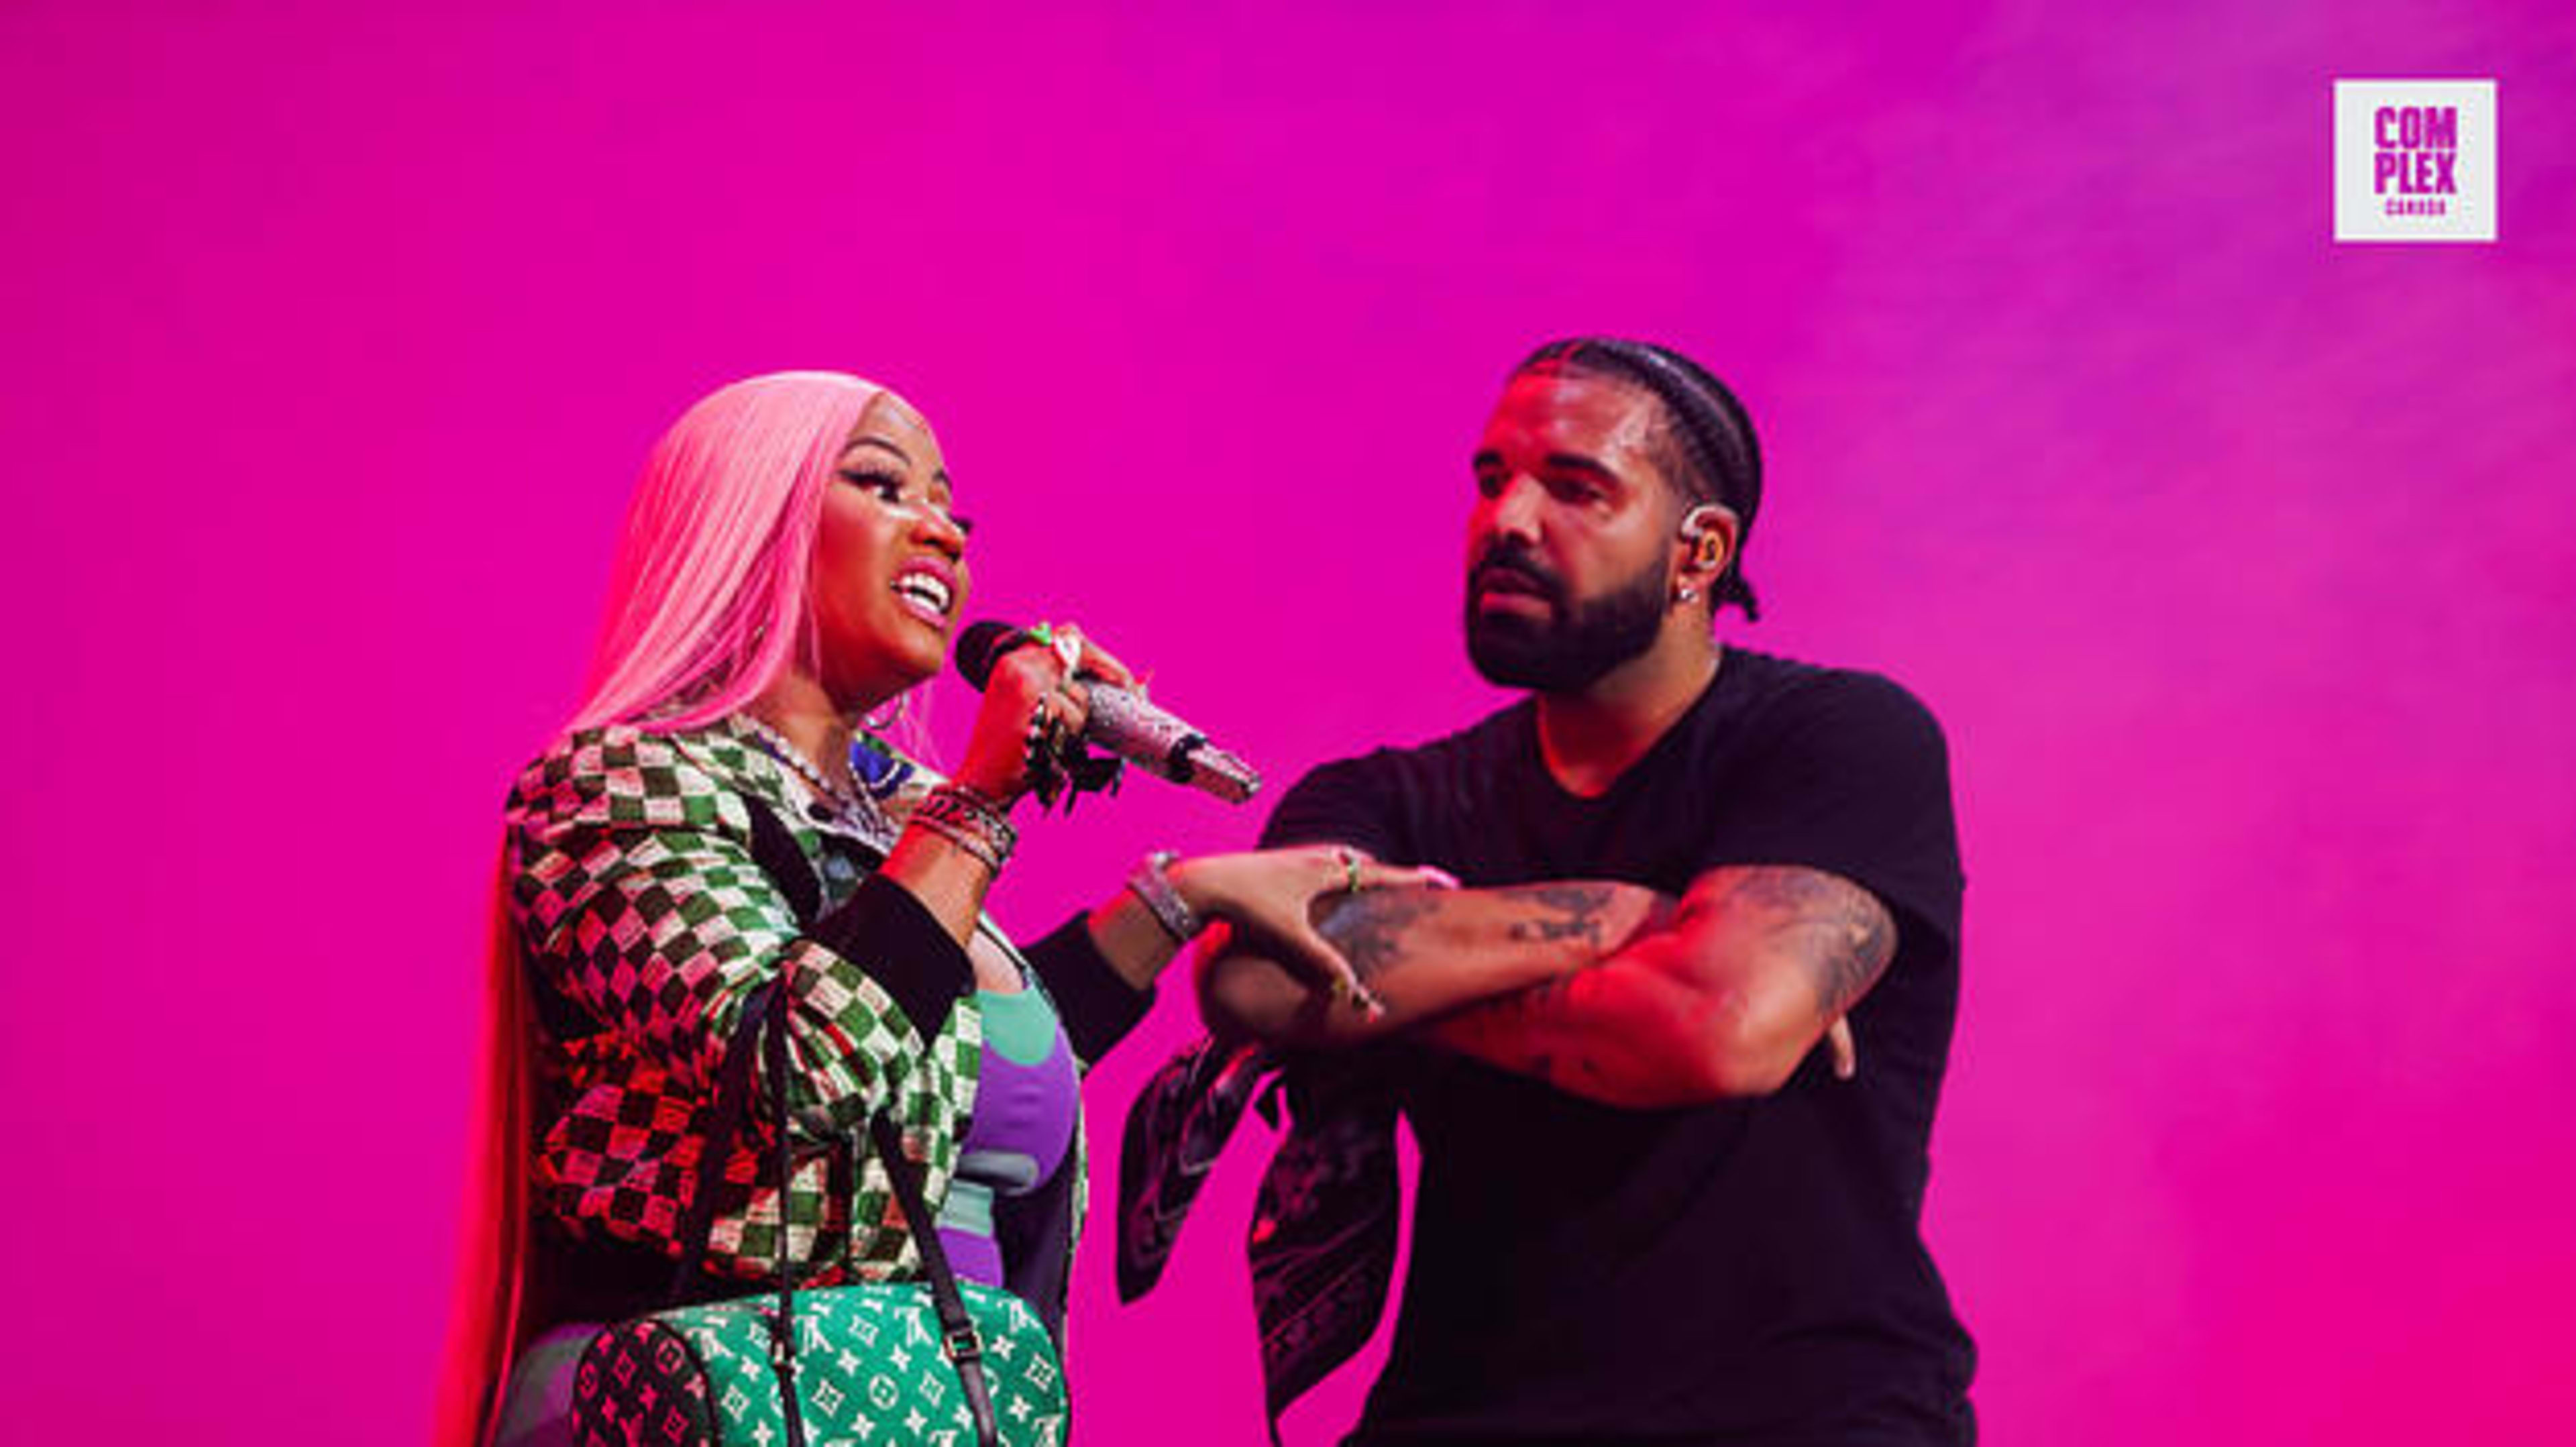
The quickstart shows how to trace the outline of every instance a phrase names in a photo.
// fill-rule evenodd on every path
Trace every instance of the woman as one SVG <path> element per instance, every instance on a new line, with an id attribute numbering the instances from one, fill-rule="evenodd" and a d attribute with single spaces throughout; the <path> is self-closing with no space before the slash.
<path id="1" fill-rule="evenodd" d="M 742 1144 L 728 1167 L 700 1298 L 745 1293 L 773 1277 L 782 1248 L 811 1285 L 918 1273 L 908 1234 L 884 1227 L 891 1180 L 864 1146 L 866 1117 L 889 1106 L 921 1160 L 930 1208 L 959 1275 L 1009 1287 L 1058 1332 L 1084 1184 L 1076 1073 L 1142 1018 L 1155 977 L 1202 921 L 1221 919 L 1282 941 L 1314 971 L 1357 990 L 1348 965 L 1310 928 L 1309 907 L 1324 893 L 1414 877 L 1325 849 L 1148 861 L 1103 903 L 1022 951 L 995 931 L 981 906 L 1014 847 L 1010 809 L 1086 715 L 1078 675 L 1132 688 L 1130 671 L 1071 627 L 1047 631 L 998 659 L 962 760 L 943 781 L 864 727 L 942 664 L 969 590 L 968 539 L 936 439 L 918 413 L 889 391 L 838 373 L 785 373 L 734 383 L 698 403 L 660 441 L 634 499 L 587 698 L 565 734 L 526 769 L 507 801 L 495 1000 L 506 1040 L 490 1120 L 500 1173 L 477 1194 L 478 1236 L 440 1408 L 442 1441 L 469 1441 L 489 1427 L 490 1384 L 508 1377 L 496 1434 L 505 1444 L 563 1440 L 569 1369 L 599 1324 L 665 1305 L 677 1220 L 693 1186 L 715 1068 L 747 994 L 774 976 L 785 981 L 797 1163 L 783 1203 Z M 752 800 L 789 825 L 824 897 L 808 924 L 752 858 Z"/>

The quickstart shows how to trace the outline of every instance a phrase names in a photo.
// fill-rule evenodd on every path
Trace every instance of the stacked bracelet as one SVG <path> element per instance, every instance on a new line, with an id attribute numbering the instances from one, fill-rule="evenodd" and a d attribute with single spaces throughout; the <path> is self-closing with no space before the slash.
<path id="1" fill-rule="evenodd" d="M 1139 862 L 1125 882 L 1125 887 L 1139 899 L 1162 927 L 1177 943 L 1186 944 L 1202 930 L 1203 924 L 1169 879 L 1168 870 L 1178 855 L 1167 850 L 1151 853 Z"/>
<path id="2" fill-rule="evenodd" d="M 1015 848 L 1018 834 L 998 806 L 975 790 L 949 782 L 931 789 L 912 810 L 910 822 L 938 835 L 998 873 Z"/>

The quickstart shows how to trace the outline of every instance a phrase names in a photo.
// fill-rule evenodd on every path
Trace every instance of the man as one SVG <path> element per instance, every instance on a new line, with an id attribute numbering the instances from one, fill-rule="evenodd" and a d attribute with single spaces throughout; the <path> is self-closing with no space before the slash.
<path id="1" fill-rule="evenodd" d="M 1335 843 L 1385 861 L 1451 870 L 1462 889 L 1352 892 L 1323 921 L 1378 1000 L 1320 999 L 1241 937 L 1209 957 L 1201 992 L 1218 1037 L 1288 1046 L 1296 1124 L 1265 1189 L 1253 1250 L 1274 1252 L 1261 1305 L 1274 1408 L 1362 1341 L 1377 1306 L 1349 1310 L 1394 1241 L 1364 1202 L 1391 1193 L 1392 1169 L 1374 1157 L 1389 1107 L 1409 1118 L 1422 1154 L 1413 1254 L 1394 1343 L 1352 1443 L 1971 1443 L 1973 1352 L 1918 1232 L 1930 1127 L 1955 1018 L 1960 879 L 1943 741 L 1929 713 L 1891 682 L 1721 646 L 1711 629 L 1718 606 L 1754 607 L 1739 561 L 1760 499 L 1760 458 L 1747 416 L 1717 379 L 1669 349 L 1582 338 L 1541 348 L 1512 377 L 1475 456 L 1465 611 L 1469 653 L 1483 675 L 1530 697 L 1438 742 L 1324 765 L 1283 798 L 1264 843 Z M 1175 1134 L 1149 1092 L 1130 1138 Z"/>

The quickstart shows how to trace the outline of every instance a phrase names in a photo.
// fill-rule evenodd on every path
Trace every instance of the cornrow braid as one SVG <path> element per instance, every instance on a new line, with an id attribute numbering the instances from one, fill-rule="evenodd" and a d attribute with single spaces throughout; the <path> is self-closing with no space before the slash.
<path id="1" fill-rule="evenodd" d="M 1652 343 L 1610 337 L 1580 337 L 1551 341 L 1534 350 L 1514 371 L 1606 376 L 1646 389 L 1664 406 L 1666 442 L 1678 444 L 1679 458 L 1658 457 L 1657 462 L 1690 501 L 1723 504 L 1739 519 L 1738 551 L 1712 589 L 1712 610 L 1734 604 L 1750 619 L 1759 619 L 1759 605 L 1741 570 L 1742 551 L 1749 540 L 1763 489 L 1760 451 L 1750 416 L 1738 398 L 1706 368 L 1674 350 Z"/>

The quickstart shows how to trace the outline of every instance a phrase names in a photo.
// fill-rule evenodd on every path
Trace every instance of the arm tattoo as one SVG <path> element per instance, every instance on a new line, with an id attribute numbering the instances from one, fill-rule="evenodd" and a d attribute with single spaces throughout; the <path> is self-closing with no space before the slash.
<path id="1" fill-rule="evenodd" d="M 1439 893 L 1415 888 L 1390 888 L 1386 891 L 1348 893 L 1324 907 L 1324 919 L 1315 923 L 1365 981 L 1373 981 L 1418 944 L 1405 936 L 1416 923 L 1449 903 Z M 1502 935 L 1518 945 L 1577 945 L 1593 955 L 1605 955 L 1619 943 L 1607 936 L 1616 906 L 1615 885 L 1583 883 L 1528 883 L 1491 892 L 1510 912 L 1502 921 Z"/>
<path id="2" fill-rule="evenodd" d="M 1509 886 L 1484 892 L 1491 899 L 1472 908 L 1501 911 L 1484 917 L 1500 928 L 1502 937 L 1516 944 L 1569 946 L 1594 960 L 1615 950 L 1623 941 L 1612 934 L 1632 934 L 1633 900 L 1622 910 L 1619 885 L 1582 881 Z M 1326 905 L 1317 928 L 1349 958 L 1362 980 L 1374 980 L 1425 942 L 1407 936 L 1420 921 L 1450 905 L 1450 897 L 1431 890 L 1383 890 L 1343 896 Z M 1668 907 L 1659 897 L 1645 924 L 1659 924 Z"/>
<path id="3" fill-rule="evenodd" d="M 1343 896 L 1332 904 L 1318 926 L 1319 931 L 1344 954 L 1362 981 L 1373 981 L 1404 955 L 1403 936 L 1416 921 L 1438 907 L 1439 900 L 1428 890 L 1383 890 Z"/>
<path id="4" fill-rule="evenodd" d="M 1508 899 L 1533 905 L 1540 912 L 1509 922 L 1508 937 L 1516 941 L 1548 943 L 1579 939 L 1598 951 L 1606 945 L 1602 935 L 1603 916 L 1611 901 L 1611 890 L 1599 884 L 1555 883 L 1512 887 L 1497 891 Z"/>
<path id="5" fill-rule="evenodd" d="M 1862 888 L 1837 876 L 1805 867 L 1762 866 L 1744 869 L 1726 884 L 1714 903 L 1759 915 L 1762 936 L 1783 946 L 1805 963 L 1825 1016 L 1841 1016 L 1864 995 L 1891 961 L 1895 945 L 1893 921 L 1884 905 Z"/>
<path id="6" fill-rule="evenodd" d="M 1828 949 L 1819 960 L 1819 995 L 1831 1016 L 1846 1012 L 1874 984 L 1892 960 L 1895 944 L 1893 922 L 1886 909 L 1875 900 L 1864 895 L 1846 903 L 1834 926 L 1841 948 Z"/>

